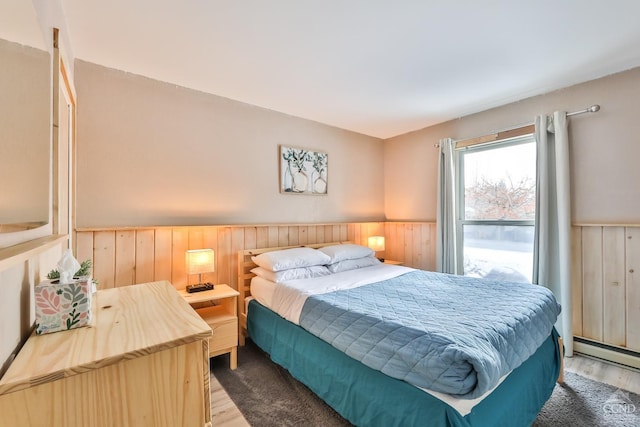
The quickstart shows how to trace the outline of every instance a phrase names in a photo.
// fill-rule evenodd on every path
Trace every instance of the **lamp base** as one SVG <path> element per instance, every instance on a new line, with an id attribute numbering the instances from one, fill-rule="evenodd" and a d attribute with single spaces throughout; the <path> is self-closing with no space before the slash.
<path id="1" fill-rule="evenodd" d="M 201 284 L 188 285 L 186 286 L 186 290 L 188 293 L 192 293 L 210 290 L 214 290 L 214 285 L 211 283 L 199 283 Z"/>

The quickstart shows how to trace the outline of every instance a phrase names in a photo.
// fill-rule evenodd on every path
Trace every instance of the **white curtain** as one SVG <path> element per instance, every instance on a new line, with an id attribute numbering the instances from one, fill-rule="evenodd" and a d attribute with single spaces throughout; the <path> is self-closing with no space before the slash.
<path id="1" fill-rule="evenodd" d="M 557 329 L 563 338 L 566 356 L 573 356 L 573 338 L 571 308 L 570 239 L 570 216 L 571 212 L 570 199 L 569 149 L 568 125 L 566 112 L 556 112 L 551 116 L 537 116 L 535 122 L 535 132 L 537 148 L 537 180 L 536 184 L 537 198 L 534 245 L 533 283 L 548 287 L 562 306 L 562 312 L 556 324 Z"/>
<path id="2" fill-rule="evenodd" d="M 456 243 L 456 230 L 455 185 L 454 144 L 452 139 L 448 138 L 440 140 L 440 148 L 438 168 L 437 223 L 437 256 L 436 263 L 437 271 L 446 273 L 457 274 Z"/>

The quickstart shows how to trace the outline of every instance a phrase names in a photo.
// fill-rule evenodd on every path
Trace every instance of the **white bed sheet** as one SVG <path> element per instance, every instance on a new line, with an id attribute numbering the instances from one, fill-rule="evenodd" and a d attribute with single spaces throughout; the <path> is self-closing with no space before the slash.
<path id="1" fill-rule="evenodd" d="M 414 270 L 408 267 L 381 264 L 374 266 L 356 269 L 315 278 L 295 280 L 278 283 L 272 282 L 262 278 L 253 278 L 251 282 L 251 292 L 254 297 L 265 306 L 291 322 L 299 325 L 299 319 L 304 303 L 309 296 L 323 294 L 339 290 L 356 288 L 368 284 L 393 278 Z"/>
<path id="2" fill-rule="evenodd" d="M 338 290 L 353 288 L 399 276 L 414 269 L 402 266 L 381 264 L 375 266 L 357 269 L 315 278 L 290 281 L 282 283 L 276 283 L 257 276 L 251 279 L 251 295 L 260 303 L 286 319 L 298 325 L 300 316 L 304 303 L 309 296 L 327 293 Z M 460 399 L 447 394 L 416 387 L 430 394 L 451 406 L 463 416 L 467 415 L 479 403 L 495 389 L 509 375 L 507 374 L 500 379 L 495 387 L 476 399 Z"/>

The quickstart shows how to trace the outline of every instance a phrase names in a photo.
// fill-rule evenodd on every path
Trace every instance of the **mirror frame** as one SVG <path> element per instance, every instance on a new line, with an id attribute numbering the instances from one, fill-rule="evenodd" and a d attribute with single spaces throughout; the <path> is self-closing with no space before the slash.
<path id="1" fill-rule="evenodd" d="M 53 28 L 53 43 L 51 55 L 52 62 L 50 83 L 51 91 L 50 102 L 51 114 L 49 122 L 51 134 L 48 146 L 50 155 L 49 192 L 49 215 L 48 222 L 43 224 L 32 224 L 19 230 L 15 228 L 9 229 L 7 233 L 0 233 L 0 249 L 12 246 L 49 235 L 68 235 L 67 247 L 72 248 L 75 223 L 75 173 L 76 151 L 76 102 L 75 89 L 61 55 L 59 45 L 59 28 Z M 61 128 L 60 93 L 64 97 L 65 103 L 68 109 L 67 120 L 65 124 L 65 133 L 68 137 L 67 141 L 60 141 L 59 133 Z"/>
<path id="2" fill-rule="evenodd" d="M 73 232 L 75 224 L 75 172 L 76 150 L 76 101 L 74 88 L 72 84 L 59 48 L 59 28 L 53 28 L 53 62 L 52 103 L 53 117 L 52 150 L 53 155 L 52 164 L 52 230 L 52 234 L 65 234 L 69 236 L 68 242 L 69 248 L 73 248 Z M 67 111 L 64 115 L 61 106 L 63 99 Z M 60 139 L 61 134 L 66 136 L 66 142 Z M 68 119 L 63 122 L 63 117 Z"/>

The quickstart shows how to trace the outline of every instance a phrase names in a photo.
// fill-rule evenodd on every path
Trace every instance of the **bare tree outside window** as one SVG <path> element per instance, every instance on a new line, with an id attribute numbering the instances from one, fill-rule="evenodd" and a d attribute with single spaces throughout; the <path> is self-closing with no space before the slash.
<path id="1" fill-rule="evenodd" d="M 535 181 L 530 177 L 523 177 L 515 182 L 508 174 L 505 179 L 495 180 L 490 180 L 484 177 L 475 182 L 474 186 L 465 188 L 465 219 L 483 220 L 508 219 L 535 219 Z"/>

